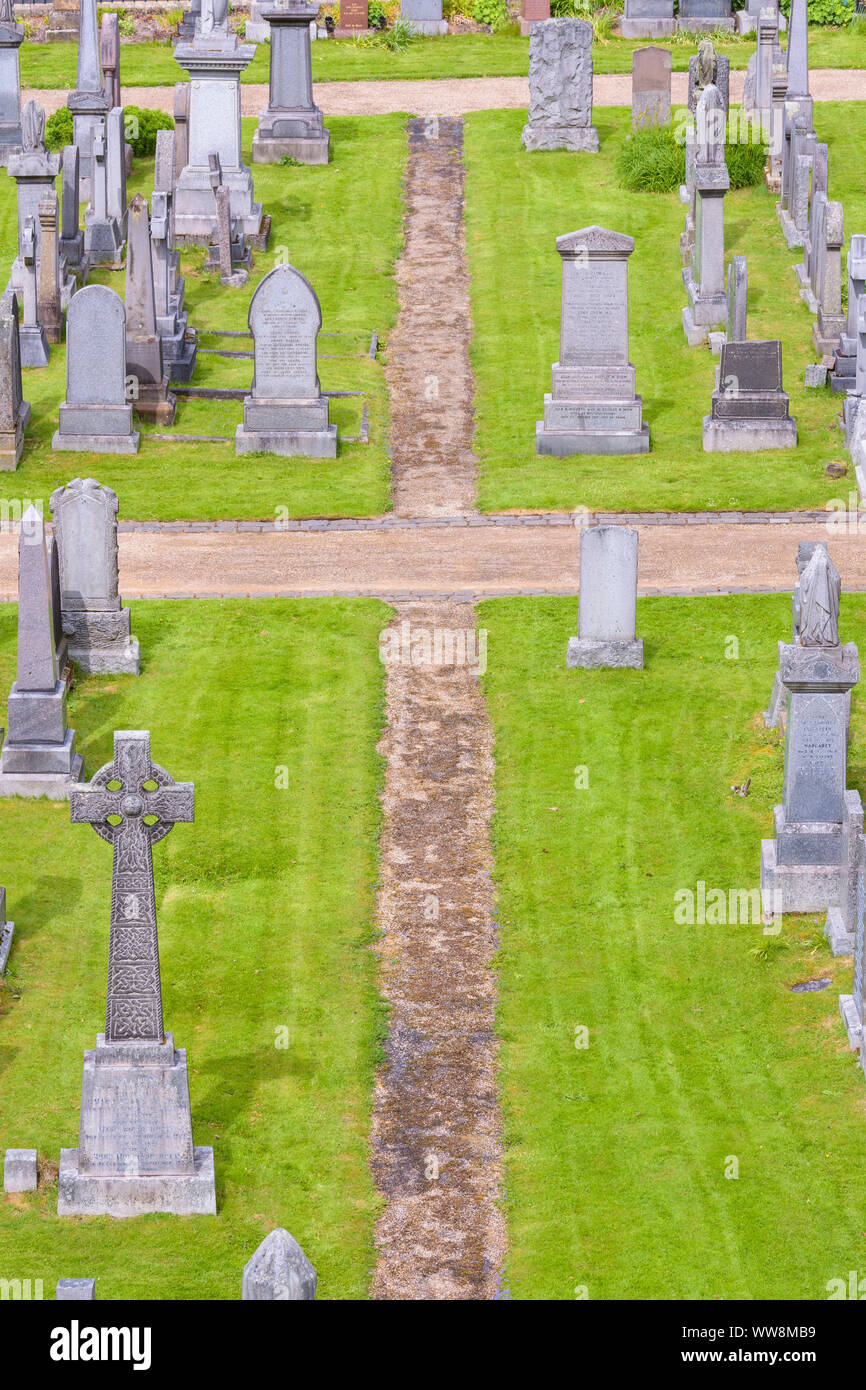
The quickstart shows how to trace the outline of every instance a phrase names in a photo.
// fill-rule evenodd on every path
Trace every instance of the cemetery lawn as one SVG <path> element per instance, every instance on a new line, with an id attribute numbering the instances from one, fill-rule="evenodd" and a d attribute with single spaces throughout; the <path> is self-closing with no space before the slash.
<path id="1" fill-rule="evenodd" d="M 379 1207 L 367 1164 L 371 1091 L 385 1026 L 371 944 L 379 826 L 380 763 L 374 750 L 382 725 L 382 676 L 376 638 L 391 611 L 373 601 L 270 601 L 133 603 L 132 626 L 142 645 L 143 675 L 78 679 L 69 708 L 88 779 L 111 758 L 113 729 L 150 728 L 153 757 L 177 779 L 195 781 L 196 823 L 177 827 L 154 851 L 166 1027 L 188 1051 L 194 1142 L 215 1147 L 218 1217 L 57 1218 L 57 1176 L 60 1147 L 76 1147 L 83 1053 L 104 1025 L 112 850 L 88 827 L 70 825 L 68 803 L 0 800 L 4 880 L 15 937 L 5 980 L 0 980 L 0 1147 L 39 1147 L 43 1184 L 37 1192 L 0 1197 L 0 1268 L 5 1276 L 42 1279 L 49 1298 L 59 1277 L 99 1275 L 98 1299 L 239 1299 L 242 1268 L 267 1233 L 278 1224 L 290 1230 L 317 1266 L 320 1298 L 365 1298 L 374 1257 L 371 1233 Z M 7 690 L 15 671 L 16 609 L 0 604 L 0 684 Z M 275 788 L 275 771 L 286 768 L 287 790 Z"/>
<path id="2" fill-rule="evenodd" d="M 495 735 L 496 805 L 493 834 L 501 945 L 498 955 L 501 1092 L 506 1150 L 505 1210 L 511 1246 L 503 1286 L 522 1299 L 598 1299 L 826 1299 L 828 1281 L 863 1267 L 866 1085 L 838 1014 L 837 994 L 851 991 L 851 959 L 833 959 L 823 938 L 823 914 L 785 918 L 779 937 L 765 936 L 761 925 L 676 925 L 674 893 L 684 889 L 751 890 L 759 884 L 760 839 L 771 834 L 772 807 L 781 798 L 783 751 L 779 735 L 762 724 L 776 665 L 776 641 L 791 630 L 788 596 L 703 599 L 639 598 L 636 628 L 645 641 L 645 671 L 567 671 L 566 640 L 577 631 L 577 599 L 498 599 L 483 603 L 478 621 L 489 631 L 485 691 Z M 866 715 L 854 691 L 847 786 L 866 792 Z M 841 603 L 845 640 L 866 641 L 866 597 L 847 595 Z M 832 980 L 822 992 L 794 994 L 792 984 L 818 977 Z M 588 786 L 575 789 L 579 769 L 586 768 Z M 731 792 L 752 777 L 747 798 Z"/>
<path id="3" fill-rule="evenodd" d="M 757 454 L 705 454 L 701 442 L 701 418 L 709 413 L 717 359 L 705 348 L 688 348 L 680 323 L 684 303 L 679 242 L 686 212 L 676 194 L 631 194 L 620 186 L 614 169 L 616 152 L 628 135 L 631 113 L 623 108 L 594 108 L 594 119 L 602 144 L 598 155 L 562 151 L 528 154 L 521 147 L 522 111 L 471 113 L 465 123 L 467 234 L 474 332 L 471 353 L 476 380 L 476 444 L 480 457 L 480 506 L 491 511 L 512 508 L 634 510 L 779 510 L 822 507 L 829 498 L 844 496 L 847 483 L 824 476 L 828 461 L 848 459 L 837 421 L 841 401 L 829 391 L 804 388 L 804 365 L 817 359 L 811 336 L 813 317 L 799 297 L 793 267 L 803 253 L 788 250 L 775 215 L 775 198 L 762 186 L 728 193 L 725 202 L 726 261 L 738 253 L 749 259 L 749 338 L 782 338 L 784 384 L 800 434 L 796 450 Z M 635 237 L 635 250 L 629 262 L 630 352 L 650 434 L 650 454 L 636 457 L 576 457 L 564 460 L 535 455 L 535 431 L 559 349 L 561 260 L 555 249 L 556 236 L 595 223 Z M 862 179 L 862 142 L 855 134 L 866 118 L 866 103 L 822 103 L 815 108 L 818 137 L 830 146 L 830 197 L 843 201 L 847 236 L 864 222 L 866 200 Z"/>
<path id="4" fill-rule="evenodd" d="M 403 115 L 331 119 L 332 163 L 325 168 L 255 165 L 256 196 L 273 218 L 269 250 L 254 253 L 254 269 L 248 285 L 239 290 L 222 289 L 217 276 L 201 274 L 205 250 L 190 248 L 182 253 L 189 323 L 201 332 L 194 386 L 250 389 L 253 360 L 216 356 L 217 352 L 252 352 L 252 339 L 213 336 L 213 330 L 247 331 L 248 307 L 257 282 L 281 259 L 288 260 L 309 278 L 322 304 L 323 328 L 318 341 L 321 389 L 357 393 L 331 402 L 331 417 L 341 436 L 336 460 L 285 459 L 269 455 L 235 456 L 234 435 L 243 413 L 242 400 L 179 400 L 174 433 L 223 437 L 227 442 L 189 443 L 148 437 L 172 432 L 165 427 L 135 424 L 143 432 L 139 454 L 127 457 L 52 452 L 59 403 L 65 396 L 65 344 L 53 346 L 49 368 L 23 371 L 23 393 L 33 408 L 19 471 L 5 475 L 4 495 L 48 499 L 53 488 L 78 476 L 95 476 L 119 493 L 122 519 L 158 520 L 273 519 L 278 508 L 282 516 L 379 514 L 389 507 L 388 406 L 382 359 L 368 360 L 373 331 L 384 341 L 398 311 L 393 266 L 402 241 L 402 180 L 408 148 Z M 0 256 L 6 266 L 14 259 L 16 240 L 15 183 L 0 180 Z M 127 193 L 152 196 L 153 158 L 136 160 Z M 125 294 L 125 274 L 102 267 L 90 277 Z M 369 411 L 370 444 L 357 442 L 365 402 Z M 254 118 L 243 121 L 246 160 L 257 123 Z"/>
<path id="5" fill-rule="evenodd" d="M 413 79 L 515 76 L 528 74 L 528 39 L 513 34 L 478 34 L 418 38 L 403 52 L 393 52 L 378 44 L 358 45 L 353 39 L 317 41 L 311 47 L 314 81 Z M 75 88 L 75 46 L 62 43 L 37 44 L 25 43 L 20 50 L 22 84 L 35 88 Z M 123 86 L 172 85 L 185 77 L 173 57 L 172 45 L 167 43 L 123 43 L 121 65 Z M 863 30 L 810 27 L 810 65 L 814 68 L 857 68 L 865 66 Z M 631 73 L 632 51 L 650 41 L 615 37 L 592 46 L 595 73 Z M 716 44 L 717 51 L 728 56 L 733 69 L 745 69 L 756 42 L 753 35 L 742 40 L 732 39 Z M 268 83 L 268 43 L 258 44 L 256 56 L 241 78 L 243 83 Z M 687 42 L 658 43 L 671 49 L 673 70 L 688 71 L 688 60 L 698 49 L 691 35 Z"/>

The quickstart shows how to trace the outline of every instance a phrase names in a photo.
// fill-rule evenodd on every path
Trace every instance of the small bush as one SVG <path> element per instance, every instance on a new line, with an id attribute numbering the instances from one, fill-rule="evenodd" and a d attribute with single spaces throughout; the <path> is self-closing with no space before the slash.
<path id="1" fill-rule="evenodd" d="M 73 117 L 68 107 L 62 107 L 52 114 L 46 123 L 45 134 L 45 143 L 48 150 L 57 152 L 73 142 Z"/>
<path id="2" fill-rule="evenodd" d="M 157 131 L 163 129 L 173 130 L 174 123 L 171 117 L 165 112 L 145 109 L 133 106 L 126 106 L 124 112 L 126 140 L 132 147 L 134 156 L 145 157 L 155 153 Z"/>
<path id="3" fill-rule="evenodd" d="M 843 27 L 853 22 L 855 11 L 855 0 L 808 0 L 808 21 L 810 25 Z M 780 7 L 786 17 L 790 17 L 790 0 L 781 0 Z"/>
<path id="4" fill-rule="evenodd" d="M 118 16 L 118 29 L 121 38 L 133 38 L 135 33 L 135 20 L 133 15 L 126 12 L 121 12 Z"/>
<path id="5" fill-rule="evenodd" d="M 671 128 L 667 126 L 636 130 L 618 151 L 616 163 L 617 174 L 622 185 L 630 191 L 664 193 L 672 191 L 685 182 L 685 145 L 678 143 Z M 756 185 L 762 181 L 767 155 L 766 146 L 761 143 L 732 143 L 725 144 L 725 155 L 732 189 Z"/>
<path id="6" fill-rule="evenodd" d="M 486 25 L 495 30 L 508 20 L 507 8 L 504 0 L 474 0 L 473 11 L 473 18 L 478 25 Z"/>

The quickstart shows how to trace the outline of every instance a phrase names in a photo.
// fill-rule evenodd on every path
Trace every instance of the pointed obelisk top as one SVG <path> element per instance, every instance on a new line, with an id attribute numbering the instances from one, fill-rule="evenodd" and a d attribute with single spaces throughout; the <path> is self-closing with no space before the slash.
<path id="1" fill-rule="evenodd" d="M 58 678 L 52 581 L 43 518 L 33 505 L 22 516 L 19 540 L 18 633 L 17 687 L 19 691 L 54 691 Z"/>
<path id="2" fill-rule="evenodd" d="M 80 22 L 77 67 L 76 92 L 96 92 L 103 93 L 103 76 L 101 67 L 97 15 L 97 0 L 80 0 Z"/>

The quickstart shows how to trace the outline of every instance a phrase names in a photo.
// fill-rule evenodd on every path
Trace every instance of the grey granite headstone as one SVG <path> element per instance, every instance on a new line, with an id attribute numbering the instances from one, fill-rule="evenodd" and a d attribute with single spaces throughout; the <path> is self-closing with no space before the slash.
<path id="1" fill-rule="evenodd" d="M 860 794 L 856 791 L 846 790 L 844 794 L 842 824 L 843 846 L 843 859 L 836 892 L 831 898 L 824 929 L 833 956 L 854 954 L 857 928 L 858 900 L 862 891 L 860 880 L 860 864 L 863 836 L 864 814 Z"/>
<path id="2" fill-rule="evenodd" d="M 789 415 L 789 398 L 782 386 L 781 343 L 777 340 L 765 341 L 736 341 L 722 345 L 718 384 L 713 392 L 711 413 L 703 419 L 703 449 L 707 452 L 725 452 L 738 451 L 755 452 L 795 447 L 797 442 L 796 420 Z"/>
<path id="3" fill-rule="evenodd" d="M 725 30 L 733 31 L 735 26 L 731 11 L 731 0 L 680 0 L 678 24 L 680 28 L 694 32 Z"/>
<path id="4" fill-rule="evenodd" d="M 788 99 L 797 101 L 798 108 L 811 125 L 811 98 L 809 94 L 808 25 L 808 0 L 791 0 L 790 17 L 787 50 L 787 77 Z M 804 105 L 804 98 L 808 105 Z"/>
<path id="5" fill-rule="evenodd" d="M 814 292 L 817 303 L 817 319 L 813 327 L 813 345 L 821 355 L 833 353 L 846 324 L 846 318 L 842 310 L 841 255 L 844 242 L 844 215 L 842 202 L 826 201 L 819 225 L 819 242 L 814 259 Z"/>
<path id="6" fill-rule="evenodd" d="M 40 247 L 37 289 L 37 315 L 48 342 L 61 343 L 63 335 L 63 316 L 61 298 L 61 269 L 59 249 L 59 210 L 56 192 L 52 190 L 43 197 L 38 207 L 38 216 L 40 228 Z"/>
<path id="7" fill-rule="evenodd" d="M 106 157 L 106 201 L 108 217 L 116 220 L 122 241 L 127 239 L 127 208 L 125 150 L 126 145 L 125 136 L 124 111 L 118 106 L 109 111 L 105 121 Z"/>
<path id="8" fill-rule="evenodd" d="M 21 146 L 20 91 L 19 50 L 25 36 L 24 26 L 14 23 L 10 6 L 8 15 L 0 15 L 0 167 L 6 164 L 10 154 L 19 153 Z"/>
<path id="9" fill-rule="evenodd" d="M 175 126 L 175 165 L 173 186 L 175 186 L 182 171 L 189 161 L 189 130 L 190 86 L 189 82 L 178 82 L 174 88 L 173 111 Z"/>
<path id="10" fill-rule="evenodd" d="M 93 1051 L 85 1052 L 78 1149 L 61 1149 L 57 1214 L 126 1217 L 151 1212 L 183 1214 L 216 1214 L 213 1150 L 193 1145 L 186 1054 L 164 1030 L 152 856 L 152 845 L 166 836 L 176 823 L 194 820 L 194 786 L 190 783 L 175 783 L 166 771 L 151 761 L 149 733 L 142 731 L 115 732 L 113 762 L 102 768 L 88 784 L 75 786 L 71 799 L 72 824 L 88 824 L 114 848 L 106 1023 Z"/>
<path id="11" fill-rule="evenodd" d="M 76 90 L 69 95 L 67 104 L 73 116 L 73 139 L 79 150 L 82 199 L 86 202 L 91 198 L 93 177 L 92 142 L 100 125 L 110 109 L 111 104 L 105 93 L 100 60 L 97 20 L 97 0 L 80 0 L 80 23 L 78 45 Z"/>
<path id="12" fill-rule="evenodd" d="M 6 891 L 4 887 L 0 887 L 0 977 L 5 973 L 14 935 L 14 923 L 6 919 Z"/>
<path id="13" fill-rule="evenodd" d="M 581 532 L 578 636 L 568 640 L 567 667 L 624 667 L 639 669 L 643 667 L 643 640 L 636 638 L 636 601 L 638 554 L 638 531 L 619 525 L 586 528 Z"/>
<path id="14" fill-rule="evenodd" d="M 748 296 L 747 261 L 745 256 L 734 256 L 728 267 L 727 289 L 728 307 L 727 342 L 745 342 L 747 335 L 747 304 Z"/>
<path id="15" fill-rule="evenodd" d="M 857 305 L 859 297 L 866 292 L 866 234 L 853 234 L 850 239 L 847 261 L 847 306 L 846 321 L 835 349 L 834 367 L 830 379 L 831 388 L 834 392 L 844 394 L 855 389 L 857 350 Z"/>
<path id="16" fill-rule="evenodd" d="M 629 359 L 628 316 L 628 260 L 634 249 L 633 238 L 595 225 L 558 238 L 555 246 L 563 261 L 559 361 L 552 366 L 552 391 L 544 397 L 544 417 L 536 425 L 536 452 L 564 457 L 576 454 L 635 454 L 649 451 L 649 429 L 642 419 L 642 400 L 635 393 L 635 370 Z"/>
<path id="17" fill-rule="evenodd" d="M 139 641 L 130 635 L 130 612 L 122 607 L 118 590 L 117 493 L 92 479 L 77 479 L 52 493 L 50 503 L 59 563 L 60 597 L 63 629 L 69 640 L 68 655 L 86 672 L 140 674 Z"/>
<path id="18" fill-rule="evenodd" d="M 669 50 L 653 47 L 635 49 L 632 56 L 632 128 L 638 129 L 669 124 L 671 104 L 671 54 Z"/>
<path id="19" fill-rule="evenodd" d="M 853 932 L 854 936 L 853 949 L 847 941 L 845 955 L 853 952 L 854 961 L 852 994 L 839 996 L 839 1008 L 848 1036 L 849 1045 L 852 1051 L 860 1053 L 861 1067 L 865 1058 L 863 1023 L 866 1016 L 866 838 L 862 834 L 856 839 L 854 868 L 855 872 Z"/>
<path id="20" fill-rule="evenodd" d="M 126 319 L 123 300 L 109 287 L 93 284 L 74 294 L 67 315 L 67 377 L 66 400 L 59 406 L 59 428 L 52 439 L 52 449 L 107 453 L 134 453 L 138 451 L 139 433 L 132 430 L 132 407 L 126 397 L 125 365 Z"/>
<path id="21" fill-rule="evenodd" d="M 829 174 L 829 154 L 827 145 L 816 141 L 813 151 L 810 184 L 808 191 L 808 205 L 804 233 L 802 262 L 794 267 L 801 287 L 800 294 L 813 313 L 817 312 L 817 306 L 811 289 L 814 278 L 814 263 L 817 256 L 821 234 L 820 221 L 827 198 Z"/>
<path id="22" fill-rule="evenodd" d="M 16 469 L 23 450 L 25 430 L 30 418 L 30 405 L 23 400 L 22 387 L 17 298 L 13 292 L 7 292 L 0 300 L 0 471 L 11 471 Z"/>
<path id="23" fill-rule="evenodd" d="M 150 230 L 157 332 L 161 339 L 164 370 L 170 381 L 188 382 L 193 375 L 197 358 L 197 339 L 195 330 L 188 327 L 187 314 L 183 311 L 184 281 L 177 275 L 175 257 L 171 239 L 172 219 L 170 205 L 170 194 L 154 189 Z"/>
<path id="24" fill-rule="evenodd" d="M 84 248 L 84 233 L 80 225 L 79 180 L 79 155 L 77 146 L 73 144 L 65 147 L 62 154 L 62 191 L 60 251 L 69 266 L 79 269 L 81 279 L 86 279 L 86 264 Z"/>
<path id="25" fill-rule="evenodd" d="M 271 29 L 269 96 L 268 108 L 261 114 L 252 147 L 253 162 L 274 163 L 285 157 L 307 164 L 328 164 L 330 134 L 323 126 L 322 114 L 313 99 L 310 34 L 310 22 L 317 16 L 317 5 L 301 0 L 284 0 L 282 4 L 266 5 L 261 12 Z"/>
<path id="26" fill-rule="evenodd" d="M 267 1235 L 244 1268 L 242 1284 L 242 1301 L 313 1301 L 316 1295 L 317 1277 L 315 1269 L 295 1239 L 285 1229 L 277 1228 Z"/>
<path id="27" fill-rule="evenodd" d="M 780 222 L 787 246 L 791 249 L 804 247 L 808 225 L 809 196 L 817 139 L 814 131 L 810 129 L 805 116 L 795 114 L 791 121 L 784 172 L 785 184 L 785 194 L 777 209 Z"/>
<path id="28" fill-rule="evenodd" d="M 839 901 L 840 875 L 845 870 L 846 850 L 844 832 L 848 705 L 847 694 L 860 678 L 857 646 L 840 644 L 838 623 L 841 582 L 823 544 L 818 544 L 801 576 L 799 598 L 799 638 L 793 645 L 779 644 L 779 671 L 788 695 L 783 804 L 774 808 L 775 839 L 762 841 L 761 882 L 765 913 L 817 911 Z"/>
<path id="29" fill-rule="evenodd" d="M 107 264 L 119 268 L 122 261 L 123 235 L 117 218 L 109 212 L 109 191 L 108 186 L 109 168 L 106 120 L 100 119 L 94 128 L 91 141 L 91 199 L 85 210 L 85 251 L 90 265 Z"/>
<path id="30" fill-rule="evenodd" d="M 659 38 L 672 36 L 675 30 L 674 7 L 673 0 L 625 0 L 624 14 L 620 22 L 620 31 L 624 38 Z"/>
<path id="31" fill-rule="evenodd" d="M 67 1278 L 58 1280 L 55 1295 L 56 1301 L 95 1301 L 95 1278 Z"/>
<path id="32" fill-rule="evenodd" d="M 50 358 L 50 350 L 45 332 L 38 320 L 38 291 L 37 278 L 38 268 L 36 222 L 28 217 L 23 231 L 21 260 L 23 280 L 22 303 L 22 320 L 19 333 L 21 366 L 31 368 L 41 368 L 48 365 Z"/>
<path id="33" fill-rule="evenodd" d="M 270 229 L 260 204 L 254 201 L 252 173 L 242 160 L 240 76 L 255 56 L 255 45 L 238 43 L 237 35 L 228 30 L 227 0 L 202 0 L 202 13 L 192 43 L 182 41 L 174 48 L 174 58 L 190 75 L 190 92 L 187 163 L 179 175 L 175 195 L 175 232 L 178 244 L 208 244 L 213 227 L 213 197 L 210 180 L 209 154 L 218 153 L 225 182 L 230 191 L 232 215 L 241 221 L 243 232 L 264 246 Z"/>
<path id="34" fill-rule="evenodd" d="M 724 265 L 724 198 L 730 183 L 724 152 L 726 131 L 726 112 L 719 90 L 712 83 L 701 93 L 696 112 L 694 179 L 695 197 L 695 225 L 691 264 L 682 274 L 689 301 L 682 312 L 683 331 L 690 347 L 706 343 L 711 330 L 726 327 L 728 310 Z"/>
<path id="35" fill-rule="evenodd" d="M 67 727 L 67 688 L 58 659 L 57 636 L 59 621 L 52 570 L 55 559 L 47 546 L 43 518 L 32 505 L 22 517 L 19 541 L 18 618 L 18 648 L 17 677 L 11 688 L 8 705 L 9 729 L 0 754 L 0 797 L 25 796 L 67 800 L 71 785 L 79 779 L 83 770 L 83 758 L 76 752 L 74 732 Z"/>
<path id="36" fill-rule="evenodd" d="M 4 1191 L 8 1193 L 16 1193 L 35 1190 L 38 1182 L 37 1149 L 13 1149 L 5 1150 L 4 1167 Z"/>
<path id="37" fill-rule="evenodd" d="M 244 399 L 244 418 L 236 433 L 236 453 L 264 452 L 287 456 L 336 457 L 337 448 L 337 427 L 329 422 L 329 400 L 321 393 L 317 371 L 317 337 L 323 320 L 317 295 L 303 275 L 287 264 L 273 268 L 258 284 L 251 301 L 248 319 L 254 341 L 255 369 L 251 394 Z"/>
<path id="38" fill-rule="evenodd" d="M 401 20 L 417 33 L 429 36 L 441 35 L 448 33 L 448 23 L 443 17 L 442 0 L 401 0 L 400 15 Z"/>
<path id="39" fill-rule="evenodd" d="M 126 273 L 126 367 L 127 385 L 133 384 L 133 411 L 143 419 L 166 426 L 174 423 L 177 401 L 169 386 L 168 375 L 163 363 L 161 339 L 157 328 L 148 203 L 142 195 L 137 194 L 130 204 Z"/>
<path id="40" fill-rule="evenodd" d="M 582 19 L 568 18 L 541 21 L 533 25 L 530 34 L 530 93 L 529 120 L 522 133 L 522 144 L 530 151 L 564 148 L 597 153 L 599 146 L 598 134 L 592 124 L 592 106 L 593 100 L 592 25 Z"/>

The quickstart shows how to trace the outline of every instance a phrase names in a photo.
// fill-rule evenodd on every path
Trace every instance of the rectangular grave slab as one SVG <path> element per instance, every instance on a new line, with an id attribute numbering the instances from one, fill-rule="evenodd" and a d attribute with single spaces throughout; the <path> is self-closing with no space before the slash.
<path id="1" fill-rule="evenodd" d="M 790 416 L 788 395 L 782 388 L 781 343 L 777 341 L 763 342 L 731 342 L 722 346 L 718 387 L 713 392 L 711 413 L 703 420 L 703 447 L 706 452 L 757 451 L 795 447 L 797 442 L 796 420 Z"/>
<path id="2" fill-rule="evenodd" d="M 449 31 L 447 22 L 443 17 L 442 0 L 401 0 L 400 19 L 416 32 L 428 36 L 445 34 Z"/>
<path id="3" fill-rule="evenodd" d="M 17 1193 L 36 1190 L 38 1181 L 37 1162 L 37 1149 L 9 1149 L 5 1150 L 4 1167 L 4 1191 L 8 1193 Z"/>

